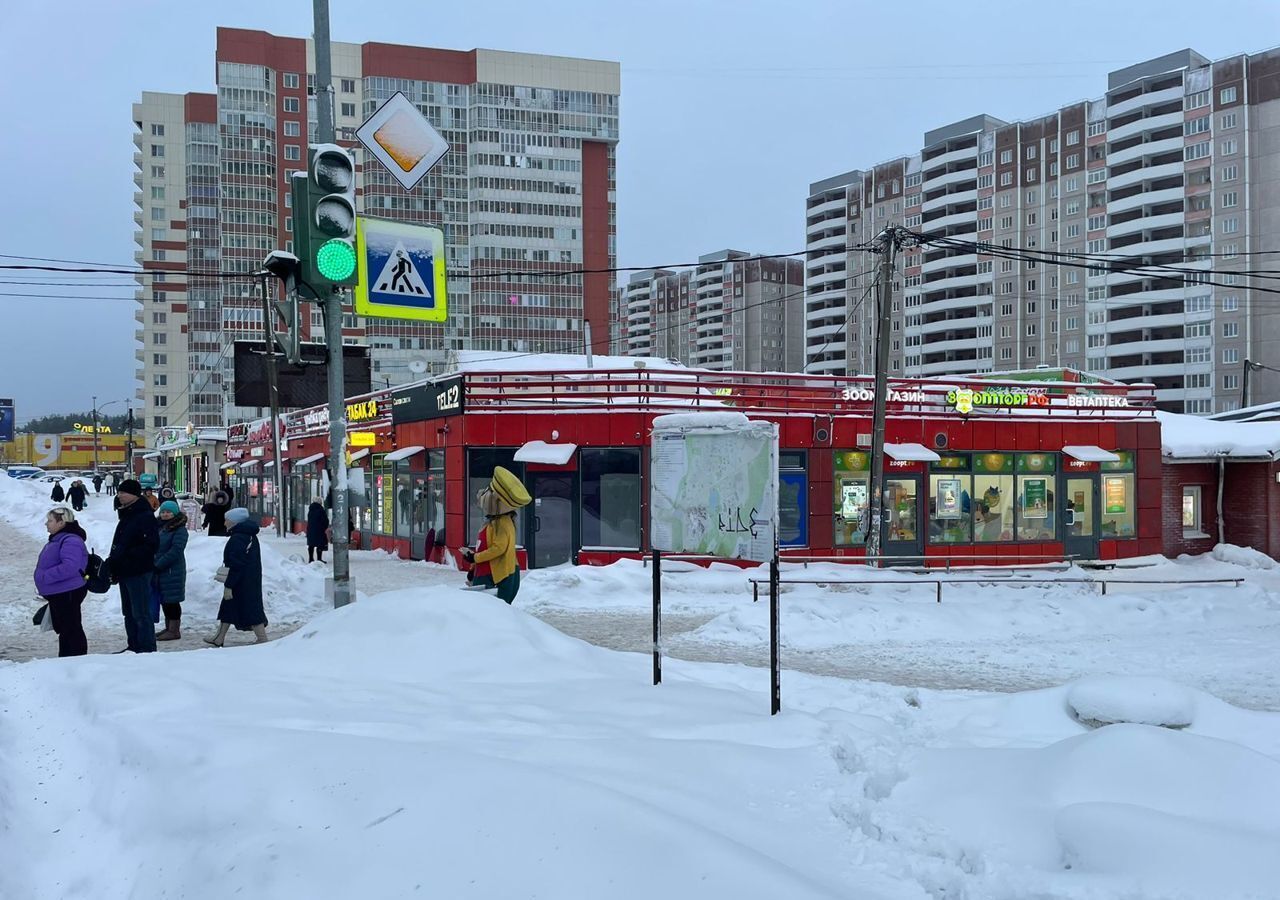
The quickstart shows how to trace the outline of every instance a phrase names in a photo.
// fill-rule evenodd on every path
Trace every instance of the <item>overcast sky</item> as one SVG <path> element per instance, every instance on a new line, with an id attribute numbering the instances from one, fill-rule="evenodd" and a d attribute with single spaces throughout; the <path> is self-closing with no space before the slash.
<path id="1" fill-rule="evenodd" d="M 1048 113 L 1071 101 L 1103 95 L 1107 71 L 1189 46 L 1212 58 L 1264 49 L 1280 41 L 1280 2 L 965 3 L 761 2 L 755 0 L 649 0 L 643 3 L 488 0 L 484 3 L 425 3 L 413 0 L 331 0 L 332 39 L 356 43 L 370 40 L 458 49 L 478 47 L 615 60 L 623 66 L 618 170 L 619 265 L 675 264 L 727 246 L 767 254 L 803 249 L 803 206 L 809 182 L 919 149 L 923 131 L 982 112 L 1011 121 Z M 310 34 L 311 4 L 305 0 L 219 0 L 215 3 L 7 0 L 0 36 L 0 118 L 12 129 L 2 156 L 9 176 L 0 228 L 0 254 L 134 264 L 132 104 L 142 91 L 213 91 L 215 28 L 221 24 L 301 37 Z M 0 280 L 0 396 L 15 396 L 19 420 L 49 412 L 86 409 L 94 393 L 102 404 L 134 395 L 134 303 L 128 285 L 83 287 L 32 287 L 30 274 L 6 273 Z"/>

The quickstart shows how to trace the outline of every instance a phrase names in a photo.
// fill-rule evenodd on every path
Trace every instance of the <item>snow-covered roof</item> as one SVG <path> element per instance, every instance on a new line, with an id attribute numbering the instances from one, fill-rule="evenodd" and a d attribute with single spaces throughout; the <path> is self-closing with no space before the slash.
<path id="1" fill-rule="evenodd" d="M 566 371 L 588 371 L 585 354 L 527 353 L 506 353 L 478 350 L 460 350 L 450 353 L 450 361 L 454 372 L 500 372 L 523 373 Z M 609 370 L 628 369 L 693 371 L 680 363 L 656 357 L 607 356 L 593 355 L 591 368 Z"/>
<path id="2" fill-rule="evenodd" d="M 1201 459 L 1223 457 L 1238 459 L 1270 459 L 1280 452 L 1280 422 L 1251 423 L 1247 422 L 1220 422 L 1196 416 L 1157 411 L 1156 415 L 1161 425 L 1162 454 L 1168 459 Z"/>

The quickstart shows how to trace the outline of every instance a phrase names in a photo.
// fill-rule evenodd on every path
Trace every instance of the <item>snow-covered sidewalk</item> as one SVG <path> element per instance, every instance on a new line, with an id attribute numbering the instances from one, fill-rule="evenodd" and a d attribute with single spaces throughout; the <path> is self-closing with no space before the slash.
<path id="1" fill-rule="evenodd" d="M 279 642 L 218 652 L 48 660 L 0 669 L 0 896 L 25 898 L 231 897 L 279 898 L 408 897 L 825 898 L 1233 898 L 1273 896 L 1280 879 L 1280 715 L 1241 711 L 1194 690 L 1109 681 L 1022 694 L 941 693 L 792 674 L 782 716 L 767 715 L 767 686 L 758 669 L 672 661 L 662 686 L 649 685 L 648 659 L 584 644 L 489 596 L 440 587 L 388 593 L 327 613 Z M 1091 716 L 1120 714 L 1190 723 L 1178 731 L 1132 723 L 1091 730 L 1072 716 L 1081 697 Z"/>

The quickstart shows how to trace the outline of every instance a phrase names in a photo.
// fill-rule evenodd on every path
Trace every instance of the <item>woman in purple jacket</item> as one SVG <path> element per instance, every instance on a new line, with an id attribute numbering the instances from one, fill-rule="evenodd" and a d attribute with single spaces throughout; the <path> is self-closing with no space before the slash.
<path id="1" fill-rule="evenodd" d="M 87 639 L 81 622 L 81 604 L 88 592 L 84 575 L 88 560 L 85 532 L 75 520 L 74 512 L 65 507 L 55 507 L 47 514 L 46 523 L 49 539 L 39 556 L 34 575 L 37 590 L 48 602 L 53 628 L 59 637 L 59 657 L 87 655 Z"/>

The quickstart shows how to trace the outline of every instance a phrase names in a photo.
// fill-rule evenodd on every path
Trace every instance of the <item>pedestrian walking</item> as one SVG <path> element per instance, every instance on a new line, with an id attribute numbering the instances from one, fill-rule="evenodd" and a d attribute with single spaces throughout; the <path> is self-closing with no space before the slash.
<path id="1" fill-rule="evenodd" d="M 60 481 L 55 481 L 51 493 L 51 499 L 56 503 L 62 503 L 65 499 L 65 493 Z"/>
<path id="2" fill-rule="evenodd" d="M 117 501 L 119 505 L 118 520 L 107 562 L 113 582 L 119 585 L 127 640 L 126 650 L 138 653 L 156 651 L 156 643 L 151 610 L 151 584 L 155 555 L 159 544 L 158 523 L 149 506 L 142 498 L 143 492 L 138 480 L 126 479 L 118 485 Z"/>
<path id="3" fill-rule="evenodd" d="M 143 491 L 143 498 L 150 507 L 153 513 L 158 510 L 160 502 L 153 489 L 148 488 Z"/>
<path id="4" fill-rule="evenodd" d="M 103 486 L 103 477 L 101 473 L 95 473 L 92 479 L 92 482 L 94 486 L 95 494 L 100 494 Z"/>
<path id="5" fill-rule="evenodd" d="M 119 474 L 115 472 L 109 472 L 105 480 L 106 490 L 108 496 L 114 496 L 116 493 L 117 487 L 120 481 Z"/>
<path id="6" fill-rule="evenodd" d="M 67 501 L 71 504 L 74 511 L 79 512 L 83 510 L 86 504 L 87 498 L 87 491 L 85 486 L 80 479 L 75 479 L 67 492 Z"/>
<path id="7" fill-rule="evenodd" d="M 323 554 L 328 548 L 328 537 L 330 524 L 328 516 L 321 503 L 314 501 L 309 505 L 306 530 L 306 537 L 308 549 L 308 562 L 318 561 L 324 563 Z"/>
<path id="8" fill-rule="evenodd" d="M 176 492 L 172 485 L 168 482 L 165 482 L 163 486 L 160 488 L 158 498 L 160 503 L 171 500 L 177 500 Z"/>
<path id="9" fill-rule="evenodd" d="M 50 536 L 39 555 L 34 575 L 36 589 L 47 602 L 53 628 L 59 639 L 59 657 L 87 655 L 87 640 L 81 621 L 81 605 L 87 593 L 85 576 L 88 560 L 85 532 L 76 520 L 73 511 L 65 507 L 55 507 L 46 515 L 46 528 Z"/>
<path id="10" fill-rule="evenodd" d="M 185 563 L 185 550 L 188 540 L 187 518 L 174 500 L 162 502 L 159 511 L 160 526 L 158 533 L 158 544 L 154 562 L 155 582 L 160 594 L 166 627 L 155 636 L 157 641 L 180 640 L 181 604 L 185 597 L 186 568 Z"/>
<path id="11" fill-rule="evenodd" d="M 259 526 L 250 519 L 248 510 L 239 506 L 227 512 L 225 518 L 230 527 L 223 554 L 223 565 L 225 576 L 223 599 L 218 612 L 219 627 L 215 637 L 203 639 L 214 647 L 223 647 L 227 631 L 232 627 L 244 631 L 253 631 L 257 643 L 267 642 L 265 630 L 268 623 L 264 608 L 260 543 L 258 539 Z"/>
<path id="12" fill-rule="evenodd" d="M 202 512 L 204 519 L 202 526 L 210 536 L 226 536 L 225 515 L 230 508 L 230 498 L 226 491 L 220 488 L 209 493 L 202 508 Z"/>

